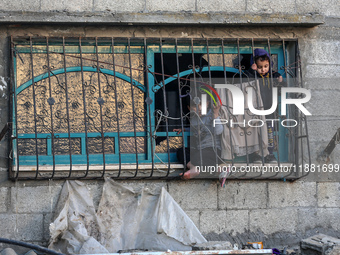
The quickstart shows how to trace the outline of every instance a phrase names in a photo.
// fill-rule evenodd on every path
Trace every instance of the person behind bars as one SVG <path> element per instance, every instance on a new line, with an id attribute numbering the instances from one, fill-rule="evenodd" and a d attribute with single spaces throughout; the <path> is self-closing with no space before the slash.
<path id="1" fill-rule="evenodd" d="M 183 153 L 186 153 L 187 165 L 188 170 L 182 175 L 181 173 L 182 179 L 190 179 L 200 175 L 199 166 L 205 167 L 210 166 L 214 167 L 221 162 L 220 158 L 221 150 L 221 135 L 223 131 L 223 126 L 220 122 L 219 112 L 221 107 L 219 103 L 214 104 L 213 107 L 209 107 L 211 101 L 207 99 L 207 111 L 206 115 L 202 115 L 202 105 L 200 101 L 201 96 L 201 92 L 198 92 L 196 96 L 192 96 L 188 108 L 191 113 L 190 118 L 190 154 L 189 150 L 181 148 L 177 153 L 178 160 L 183 162 Z M 180 129 L 173 129 L 178 134 L 183 131 Z"/>
<path id="2" fill-rule="evenodd" d="M 264 111 L 271 108 L 273 100 L 272 95 L 272 91 L 273 85 L 271 81 L 272 76 L 276 80 L 281 83 L 283 81 L 283 77 L 279 73 L 272 70 L 273 63 L 269 54 L 266 50 L 258 48 L 254 49 L 254 56 L 251 56 L 251 68 L 244 73 L 250 78 L 255 78 L 256 76 L 259 81 L 260 92 L 263 104 Z M 268 139 L 268 149 L 269 153 L 264 159 L 265 163 L 278 163 L 274 155 L 274 127 L 271 121 L 267 121 Z M 253 163 L 262 163 L 262 157 L 256 153 L 253 159 Z M 266 119 L 276 119 L 273 113 L 266 116 Z"/>

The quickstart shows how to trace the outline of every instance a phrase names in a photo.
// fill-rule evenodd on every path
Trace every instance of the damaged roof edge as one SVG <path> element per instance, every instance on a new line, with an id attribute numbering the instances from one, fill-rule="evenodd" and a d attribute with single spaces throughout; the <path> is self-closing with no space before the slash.
<path id="1" fill-rule="evenodd" d="M 249 13 L 245 14 L 215 13 L 174 12 L 140 13 L 89 12 L 70 12 L 64 11 L 42 12 L 30 12 L 22 11 L 10 12 L 4 11 L 0 13 L 0 24 L 41 23 L 45 23 L 56 24 L 60 23 L 67 24 L 109 24 L 132 25 L 213 25 L 236 26 L 259 26 L 288 26 L 313 27 L 325 23 L 325 18 L 323 15 L 310 13 L 306 14 L 286 14 L 282 13 L 268 14 Z"/>

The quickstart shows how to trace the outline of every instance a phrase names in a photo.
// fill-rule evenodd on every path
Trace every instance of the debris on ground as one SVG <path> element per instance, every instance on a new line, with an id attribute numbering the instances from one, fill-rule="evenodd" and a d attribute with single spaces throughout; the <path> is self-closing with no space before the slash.
<path id="1" fill-rule="evenodd" d="M 233 245 L 230 242 L 226 241 L 208 241 L 208 242 L 197 244 L 192 246 L 192 249 L 193 251 L 198 250 L 231 250 L 233 249 Z"/>
<path id="2" fill-rule="evenodd" d="M 329 236 L 323 234 L 319 234 L 313 236 L 306 239 L 303 239 L 300 244 L 301 248 L 301 253 L 304 255 L 325 255 L 330 254 L 333 249 L 335 249 L 334 253 L 338 250 L 336 247 L 340 246 L 340 239 Z"/>
<path id="3" fill-rule="evenodd" d="M 326 255 L 340 255 L 340 245 L 336 246 L 334 246 L 333 249 L 326 251 Z"/>

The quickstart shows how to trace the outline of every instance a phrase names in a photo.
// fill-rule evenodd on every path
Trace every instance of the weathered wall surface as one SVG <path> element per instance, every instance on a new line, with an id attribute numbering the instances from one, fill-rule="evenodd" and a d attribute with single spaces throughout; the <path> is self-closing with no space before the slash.
<path id="1" fill-rule="evenodd" d="M 130 0 L 124 1 L 116 0 L 112 1 L 104 0 L 76 0 L 68 1 L 64 0 L 60 1 L 36 0 L 29 1 L 15 0 L 3 0 L 0 10 L 5 12 L 9 11 L 40 12 L 96 12 L 121 13 L 135 13 L 170 12 L 197 12 L 201 13 L 210 12 L 225 12 L 226 14 L 239 13 L 285 13 L 292 14 L 297 13 L 301 14 L 316 13 L 320 13 L 329 16 L 338 16 L 340 8 L 338 1 L 334 0 L 321 1 L 319 0 L 305 0 L 301 1 L 295 0 L 290 0 L 282 2 L 275 2 L 268 0 L 258 0 L 254 1 L 246 0 L 235 1 L 229 0 L 187 0 L 185 1 L 175 0 L 168 2 L 157 0 Z"/>
<path id="2" fill-rule="evenodd" d="M 322 1 L 314 0 L 273 2 L 269 0 L 242 1 L 200 0 L 172 1 L 168 2 L 155 0 L 137 1 L 130 0 L 124 1 L 88 0 L 60 1 L 34 0 L 30 1 L 12 0 L 4 0 L 0 8 L 0 89 L 0 128 L 7 122 L 9 112 L 8 91 L 10 62 L 8 36 L 109 36 L 192 37 L 221 37 L 225 38 L 242 37 L 298 38 L 302 57 L 303 78 L 305 87 L 311 89 L 312 98 L 307 107 L 313 114 L 308 120 L 312 162 L 318 164 L 317 157 L 340 126 L 339 110 L 340 84 L 340 3 L 335 0 Z M 285 244 L 297 244 L 301 238 L 318 232 L 340 237 L 340 184 L 330 177 L 316 180 L 301 180 L 293 183 L 276 181 L 229 181 L 224 189 L 219 187 L 217 182 L 204 180 L 161 182 L 192 219 L 207 238 L 211 240 L 229 240 L 233 242 L 258 241 L 266 241 L 267 248 Z M 12 182 L 7 180 L 8 138 L 0 142 L 0 226 L 1 236 L 34 243 L 46 244 L 49 238 L 48 226 L 52 219 L 55 206 L 63 184 L 62 181 L 39 182 L 29 181 Z M 123 13 L 123 21 L 134 20 L 146 20 L 148 16 L 155 17 L 148 22 L 155 25 L 135 26 L 104 25 L 105 21 L 112 19 L 116 22 L 117 13 Z M 325 15 L 324 24 L 308 28 L 298 26 L 302 16 L 311 18 L 302 20 L 312 22 L 317 14 Z M 102 181 L 94 182 L 87 182 L 97 203 L 101 193 Z M 264 24 L 269 22 L 269 26 L 229 26 L 225 23 L 241 21 L 246 24 L 248 20 L 252 23 Z M 89 23 L 72 25 L 76 17 L 80 21 L 84 16 L 83 12 L 98 14 L 87 16 Z M 340 147 L 337 147 L 331 156 L 331 163 L 340 163 Z M 283 24 L 285 16 L 295 26 L 287 26 L 274 27 L 278 16 Z M 222 26 L 207 26 L 203 25 L 185 26 L 184 22 L 199 23 L 214 23 Z M 54 17 L 70 24 L 50 25 Z M 132 185 L 149 185 L 147 181 L 133 181 L 125 183 Z M 179 23 L 176 27 L 156 25 L 160 23 Z M 35 13 L 42 23 L 38 25 L 32 24 Z M 96 26 L 87 24 L 91 23 L 91 19 L 102 24 Z M 184 21 L 179 16 L 187 17 Z"/>

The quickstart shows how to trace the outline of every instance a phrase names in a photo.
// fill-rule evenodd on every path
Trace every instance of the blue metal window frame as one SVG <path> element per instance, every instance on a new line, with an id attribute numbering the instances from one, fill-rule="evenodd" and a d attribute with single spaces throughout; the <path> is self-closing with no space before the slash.
<path id="1" fill-rule="evenodd" d="M 138 154 L 138 159 L 140 163 L 150 163 L 153 161 L 157 163 L 162 161 L 167 162 L 176 162 L 176 154 L 172 152 L 169 160 L 168 153 L 157 153 L 159 159 L 155 158 L 152 159 L 154 153 L 151 149 L 152 138 L 145 132 L 136 132 L 137 137 L 147 137 L 147 152 Z M 37 165 L 36 159 L 38 158 L 39 165 L 52 165 L 51 144 L 51 134 L 41 133 L 36 135 L 38 139 L 47 139 L 47 155 L 29 156 L 18 156 L 20 165 Z M 161 53 L 160 46 L 156 44 L 149 44 L 147 47 L 147 62 L 151 67 L 148 73 L 149 89 L 148 93 L 154 103 L 145 106 L 150 108 L 152 114 L 155 109 L 155 93 L 151 88 L 155 85 L 152 73 L 155 71 L 155 54 Z M 81 155 L 72 155 L 72 164 L 84 164 L 87 160 L 87 155 L 85 151 L 85 133 L 71 133 L 70 138 L 81 138 Z M 283 132 L 279 134 L 280 154 L 281 162 L 288 162 L 288 142 L 286 138 L 286 130 L 282 128 Z M 16 136 L 15 108 L 14 104 L 18 94 L 25 89 L 32 85 L 32 80 L 29 80 L 17 88 L 16 84 L 13 87 L 14 91 L 13 102 L 13 136 Z M 104 69 L 100 69 L 103 73 L 114 76 L 131 83 L 146 93 L 146 87 L 134 80 L 133 81 L 127 76 L 118 72 L 114 73 L 112 70 Z M 229 45 L 223 49 L 225 54 L 252 54 L 252 46 L 240 47 Z M 186 53 L 207 54 L 207 46 L 194 46 L 193 51 L 191 46 L 181 46 L 177 48 L 178 53 Z M 271 53 L 278 55 L 278 66 L 284 66 L 284 57 L 282 45 L 277 45 L 273 44 L 270 49 Z M 213 71 L 230 72 L 239 73 L 239 70 L 234 68 L 217 66 L 211 66 L 209 70 L 206 66 L 201 70 L 202 72 Z M 103 156 L 95 154 L 90 154 L 88 159 L 91 165 L 98 165 L 103 164 Z M 105 154 L 105 160 L 106 164 L 118 164 L 118 155 L 116 154 Z M 56 164 L 69 164 L 70 160 L 69 155 L 55 155 Z M 122 154 L 122 163 L 135 163 L 136 154 Z M 215 46 L 209 46 L 209 54 L 222 54 L 222 46 Z M 166 136 L 173 137 L 180 136 L 175 132 L 156 132 L 156 136 Z M 164 86 L 177 79 L 177 74 L 170 74 L 174 76 L 164 80 L 164 84 L 160 83 L 159 89 Z M 175 53 L 176 49 L 174 45 L 168 45 L 161 51 L 164 53 Z M 144 54 L 144 46 L 132 48 L 131 54 L 136 53 Z M 48 73 L 44 73 L 34 77 L 34 82 L 50 77 Z M 35 134 L 19 134 L 17 138 L 22 139 L 35 138 Z M 151 127 L 155 128 L 155 119 L 148 114 L 146 123 L 151 123 Z M 77 72 L 81 71 L 79 66 L 66 68 L 66 72 Z M 120 132 L 120 137 L 134 137 L 134 132 Z M 87 66 L 83 66 L 83 71 L 92 72 L 97 72 L 96 68 Z M 103 136 L 117 138 L 117 132 L 105 132 Z M 55 137 L 64 138 L 69 138 L 68 133 L 55 133 Z M 180 73 L 179 77 L 187 76 L 194 71 L 191 69 Z M 53 71 L 51 75 L 60 74 L 65 72 L 64 68 Z M 87 137 L 101 137 L 99 133 L 87 133 Z M 112 53 L 108 47 L 99 53 Z M 189 133 L 185 132 L 184 145 L 187 145 L 187 138 Z M 115 143 L 115 153 L 118 152 L 118 143 Z M 14 56 L 14 69 L 15 71 L 17 58 Z M 127 53 L 127 49 L 123 50 L 115 53 Z M 14 138 L 13 143 L 13 148 L 16 148 L 16 141 Z M 21 53 L 30 50 L 23 47 Z M 268 46 L 264 45 L 262 47 L 268 51 Z M 16 158 L 13 158 L 13 165 L 15 165 Z M 38 53 L 42 53 L 38 50 L 32 54 Z M 14 75 L 16 83 L 16 71 Z M 285 78 L 285 74 L 281 75 Z M 152 128 L 152 132 L 156 131 Z"/>
<path id="2" fill-rule="evenodd" d="M 279 140 L 280 162 L 288 162 L 288 142 L 286 134 L 289 132 L 285 129 L 281 129 L 279 135 L 278 134 Z M 224 47 L 224 54 L 253 54 L 251 46 L 239 48 L 236 45 L 232 46 L 228 45 L 228 47 Z M 284 56 L 282 44 L 278 45 L 273 44 L 270 48 L 270 54 L 278 56 L 278 67 L 284 66 Z M 154 54 L 161 52 L 159 47 L 153 47 L 148 49 L 148 62 L 152 67 L 150 72 L 154 72 Z M 239 69 L 229 67 L 217 66 L 211 66 L 209 71 L 233 72 L 231 73 L 239 74 Z M 222 54 L 222 46 L 209 46 L 209 54 Z M 196 46 L 195 54 L 207 54 L 207 46 Z M 178 48 L 178 53 L 192 53 L 192 49 L 191 46 L 187 46 L 182 49 Z M 173 81 L 177 79 L 177 73 L 171 77 L 164 80 L 164 84 L 166 85 Z M 193 73 L 192 69 L 184 71 L 179 74 L 180 77 L 185 77 Z M 161 50 L 164 53 L 174 53 L 176 49 L 175 50 L 175 46 Z M 154 86 L 152 73 L 148 75 L 150 75 L 149 79 L 151 82 L 149 87 Z M 200 72 L 208 72 L 209 68 L 204 66 Z M 179 136 L 174 132 L 168 132 L 169 136 Z M 268 47 L 265 44 L 260 47 L 268 51 L 269 51 Z M 282 74 L 283 78 L 286 78 L 286 73 Z M 161 82 L 159 88 L 164 85 Z M 187 137 L 190 133 L 186 133 Z M 276 152 L 273 154 L 277 156 Z M 197 72 L 200 71 L 196 69 Z M 280 103 L 280 97 L 279 100 Z"/>

